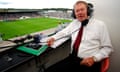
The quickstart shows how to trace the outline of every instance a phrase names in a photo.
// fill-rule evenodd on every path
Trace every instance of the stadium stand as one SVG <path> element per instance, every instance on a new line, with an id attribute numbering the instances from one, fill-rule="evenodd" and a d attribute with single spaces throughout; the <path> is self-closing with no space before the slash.
<path id="1" fill-rule="evenodd" d="M 41 15 L 37 12 L 39 11 L 16 11 L 8 12 L 10 11 L 6 12 L 0 12 L 0 20 L 2 21 L 15 20 L 16 20 L 22 17 L 39 17 Z"/>
<path id="2" fill-rule="evenodd" d="M 1 10 L 0 8 L 0 21 L 4 21 L 13 20 L 21 19 L 35 17 L 41 17 L 39 16 L 50 17 L 58 18 L 67 19 L 72 19 L 71 16 L 72 10 L 65 11 L 61 10 L 47 10 L 45 11 L 41 9 L 36 10 L 38 9 L 5 9 Z"/>
<path id="3" fill-rule="evenodd" d="M 57 18 L 67 19 L 71 19 L 71 12 L 69 11 L 66 12 L 62 11 L 53 11 L 49 12 L 50 11 L 46 12 L 45 12 L 44 16 Z"/>

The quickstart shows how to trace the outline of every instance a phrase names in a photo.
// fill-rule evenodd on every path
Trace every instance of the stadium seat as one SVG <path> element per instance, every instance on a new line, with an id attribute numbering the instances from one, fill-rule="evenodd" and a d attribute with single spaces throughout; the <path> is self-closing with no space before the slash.
<path id="1" fill-rule="evenodd" d="M 107 72 L 107 71 L 109 67 L 109 58 L 105 58 L 102 63 L 101 72 Z"/>

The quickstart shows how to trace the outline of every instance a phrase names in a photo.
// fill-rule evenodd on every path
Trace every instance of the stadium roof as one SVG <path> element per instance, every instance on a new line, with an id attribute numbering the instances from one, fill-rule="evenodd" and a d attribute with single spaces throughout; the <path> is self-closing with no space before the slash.
<path id="1" fill-rule="evenodd" d="M 49 8 L 73 8 L 73 4 L 78 0 L 0 0 L 0 8 L 16 8 L 19 9 L 17 8 L 23 9 L 27 9 L 25 8 L 30 9 L 36 9 Z M 70 4 L 67 4 L 68 3 Z"/>

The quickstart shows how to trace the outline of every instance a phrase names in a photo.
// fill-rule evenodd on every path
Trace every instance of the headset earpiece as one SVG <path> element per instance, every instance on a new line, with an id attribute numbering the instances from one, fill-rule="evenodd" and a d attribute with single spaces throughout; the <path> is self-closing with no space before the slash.
<path id="1" fill-rule="evenodd" d="M 87 15 L 91 17 L 94 10 L 93 9 L 93 4 L 89 3 L 88 4 Z"/>
<path id="2" fill-rule="evenodd" d="M 73 8 L 71 16 L 72 17 L 75 19 L 76 19 L 75 13 Z"/>

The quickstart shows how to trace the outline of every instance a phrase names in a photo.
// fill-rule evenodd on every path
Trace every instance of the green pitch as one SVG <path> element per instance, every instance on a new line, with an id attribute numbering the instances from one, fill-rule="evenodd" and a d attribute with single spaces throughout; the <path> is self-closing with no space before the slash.
<path id="1" fill-rule="evenodd" d="M 18 36 L 22 36 L 23 35 L 32 33 L 47 29 L 52 28 L 57 26 L 59 21 L 64 22 L 70 22 L 70 20 L 65 20 L 61 19 L 63 20 L 58 19 L 48 18 L 32 18 L 28 19 L 19 20 L 11 21 L 0 21 L 0 33 L 3 34 L 4 34 L 3 39 L 7 39 L 12 38 Z"/>

